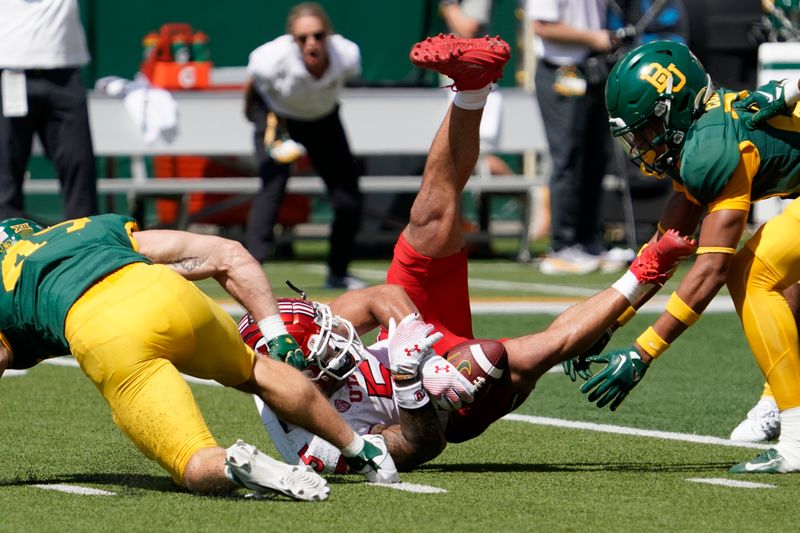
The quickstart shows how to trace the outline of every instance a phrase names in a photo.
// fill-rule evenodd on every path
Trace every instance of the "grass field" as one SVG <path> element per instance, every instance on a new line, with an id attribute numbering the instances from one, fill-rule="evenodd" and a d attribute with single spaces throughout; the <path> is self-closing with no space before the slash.
<path id="1" fill-rule="evenodd" d="M 547 373 L 513 420 L 501 420 L 475 441 L 448 447 L 437 459 L 413 473 L 403 475 L 403 482 L 441 489 L 438 493 L 415 493 L 368 485 L 348 476 L 331 477 L 331 499 L 315 504 L 276 499 L 257 502 L 241 494 L 225 498 L 198 497 L 179 490 L 156 464 L 144 458 L 117 429 L 101 397 L 76 367 L 40 365 L 26 374 L 0 379 L 0 458 L 0 531 L 669 531 L 798 531 L 800 476 L 733 476 L 726 468 L 759 452 L 755 447 L 731 447 L 722 442 L 758 396 L 762 382 L 733 312 L 708 314 L 653 365 L 644 380 L 616 413 L 595 408 L 562 373 Z M 539 297 L 548 300 L 566 299 L 607 285 L 617 276 L 600 274 L 579 278 L 544 278 L 533 268 L 500 260 L 474 263 L 474 294 L 482 301 Z M 250 397 L 220 387 L 191 385 L 213 432 L 225 446 L 240 438 L 273 452 Z M 534 314 L 491 314 L 475 316 L 476 335 L 491 337 L 515 335 L 545 327 L 553 316 Z M 281 282 L 288 277 L 308 289 L 314 298 L 330 299 L 335 293 L 320 290 L 323 271 L 314 264 L 281 263 L 268 266 L 278 293 L 288 295 Z M 628 344 L 655 316 L 643 312 L 612 340 L 611 347 Z M 63 484 L 106 491 L 108 495 L 84 495 L 46 490 L 35 485 Z M 713 485 L 697 481 L 713 479 L 759 483 L 760 488 Z M 385 270 L 385 262 L 358 262 L 356 271 L 368 274 Z M 635 430 L 673 431 L 676 435 L 641 436 Z M 683 433 L 718 438 L 689 443 Z M 631 428 L 627 433 L 607 433 L 609 425 Z M 567 421 L 596 424 L 572 428 Z M 221 294 L 211 285 L 202 285 L 210 294 Z"/>

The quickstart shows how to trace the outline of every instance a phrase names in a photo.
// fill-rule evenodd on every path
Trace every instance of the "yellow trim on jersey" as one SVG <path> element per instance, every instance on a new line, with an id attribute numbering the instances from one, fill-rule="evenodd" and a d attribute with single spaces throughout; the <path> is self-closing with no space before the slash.
<path id="1" fill-rule="evenodd" d="M 631 306 L 629 306 L 616 320 L 619 327 L 621 327 L 628 323 L 636 314 L 636 310 Z"/>
<path id="2" fill-rule="evenodd" d="M 125 229 L 127 233 L 133 249 L 134 251 L 138 252 L 139 250 L 138 242 L 136 240 L 133 236 L 133 232 L 139 231 L 138 223 L 132 220 L 125 223 Z"/>
<path id="3" fill-rule="evenodd" d="M 658 233 L 662 235 L 666 233 L 667 230 L 664 228 L 660 222 L 658 222 L 657 227 L 657 229 Z"/>
<path id="4" fill-rule="evenodd" d="M 692 203 L 702 206 L 703 204 L 689 193 L 683 185 L 674 180 L 673 181 L 673 189 L 674 191 L 683 195 Z"/>
<path id="5" fill-rule="evenodd" d="M 676 319 L 687 326 L 691 326 L 699 320 L 701 315 L 695 311 L 681 299 L 677 292 L 673 292 L 670 297 L 666 306 L 666 311 Z"/>
<path id="6" fill-rule="evenodd" d="M 750 141 L 744 141 L 739 144 L 740 157 L 739 162 L 730 180 L 718 197 L 709 203 L 709 213 L 725 209 L 746 211 L 750 209 L 753 179 L 760 165 L 760 155 L 757 148 Z"/>
<path id="7" fill-rule="evenodd" d="M 704 246 L 703 246 L 698 248 L 695 253 L 698 255 L 709 253 L 736 254 L 736 249 L 731 247 Z"/>
<path id="8" fill-rule="evenodd" d="M 13 351 L 5 335 L 1 332 L 0 333 L 0 344 L 1 344 L 10 351 L 14 352 Z"/>
<path id="9" fill-rule="evenodd" d="M 649 355 L 654 358 L 656 358 L 666 351 L 670 346 L 651 326 L 637 338 L 636 343 Z"/>

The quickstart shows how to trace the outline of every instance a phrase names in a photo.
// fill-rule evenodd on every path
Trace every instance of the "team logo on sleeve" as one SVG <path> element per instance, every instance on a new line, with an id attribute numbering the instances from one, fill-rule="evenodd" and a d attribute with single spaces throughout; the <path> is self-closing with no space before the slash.
<path id="1" fill-rule="evenodd" d="M 656 62 L 652 62 L 640 71 L 640 79 L 648 82 L 660 93 L 665 93 L 671 86 L 671 93 L 677 93 L 686 85 L 686 77 L 672 62 L 666 67 Z"/>

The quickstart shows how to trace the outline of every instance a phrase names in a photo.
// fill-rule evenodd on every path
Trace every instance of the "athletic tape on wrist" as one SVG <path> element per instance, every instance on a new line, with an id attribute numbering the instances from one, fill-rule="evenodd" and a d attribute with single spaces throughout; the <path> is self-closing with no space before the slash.
<path id="1" fill-rule="evenodd" d="M 421 380 L 409 385 L 395 383 L 395 396 L 398 406 L 404 409 L 418 409 L 429 403 L 430 399 L 427 393 L 424 389 Z"/>
<path id="2" fill-rule="evenodd" d="M 788 79 L 784 86 L 784 100 L 787 105 L 793 105 L 800 101 L 800 89 L 798 86 L 798 79 Z"/>
<path id="3" fill-rule="evenodd" d="M 695 311 L 681 299 L 677 292 L 673 292 L 670 297 L 666 306 L 666 311 L 676 319 L 687 326 L 691 326 L 699 320 L 701 315 Z"/>
<path id="4" fill-rule="evenodd" d="M 656 358 L 665 352 L 670 346 L 651 326 L 637 338 L 636 343 L 649 355 L 654 358 Z"/>
<path id="5" fill-rule="evenodd" d="M 737 249 L 730 247 L 723 247 L 707 246 L 697 248 L 696 254 L 699 255 L 710 253 L 735 254 Z"/>
<path id="6" fill-rule="evenodd" d="M 617 326 L 621 327 L 627 324 L 636 314 L 636 310 L 631 306 L 629 306 L 616 320 Z"/>
<path id="7" fill-rule="evenodd" d="M 257 326 L 266 340 L 269 341 L 281 335 L 288 335 L 288 332 L 284 323 L 279 314 L 271 315 L 257 322 Z"/>

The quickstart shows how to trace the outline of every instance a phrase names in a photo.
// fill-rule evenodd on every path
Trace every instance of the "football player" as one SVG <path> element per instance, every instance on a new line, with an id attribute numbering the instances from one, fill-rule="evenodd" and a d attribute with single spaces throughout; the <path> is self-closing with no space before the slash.
<path id="1" fill-rule="evenodd" d="M 234 321 L 190 281 L 213 277 L 254 316 L 273 357 L 304 360 L 304 356 L 282 322 L 269 282 L 260 266 L 239 243 L 212 236 L 161 230 L 139 231 L 134 220 L 113 214 L 71 220 L 46 228 L 24 218 L 0 221 L 0 260 L 3 289 L 0 293 L 0 370 L 28 368 L 49 357 L 71 353 L 111 407 L 114 421 L 147 457 L 157 461 L 177 483 L 194 492 L 216 492 L 242 486 L 261 492 L 278 492 L 297 499 L 322 500 L 330 492 L 325 480 L 308 468 L 280 463 L 240 440 L 227 449 L 220 447 L 209 431 L 181 372 L 256 394 L 284 419 L 323 436 L 339 448 L 352 469 L 373 481 L 396 481 L 396 471 L 380 437 L 361 438 L 349 427 L 314 386 L 290 365 L 258 356 L 242 342 Z"/>
<path id="2" fill-rule="evenodd" d="M 464 39 L 439 35 L 413 46 L 410 58 L 415 65 L 436 70 L 452 78 L 458 91 L 433 141 L 425 167 L 422 183 L 411 210 L 409 222 L 398 240 L 387 276 L 387 284 L 344 294 L 331 302 L 329 310 L 323 305 L 295 300 L 280 302 L 286 326 L 311 353 L 312 373 L 320 375 L 316 382 L 337 387 L 328 391 L 335 406 L 358 432 L 383 434 L 396 465 L 402 470 L 412 468 L 438 455 L 447 442 L 460 442 L 479 436 L 489 425 L 520 405 L 529 396 L 539 377 L 556 364 L 589 348 L 631 305 L 638 305 L 642 293 L 666 280 L 680 260 L 694 252 L 694 242 L 671 232 L 654 246 L 646 248 L 623 277 L 614 286 L 564 312 L 546 331 L 501 340 L 504 359 L 484 368 L 494 379 L 486 390 L 470 388 L 449 363 L 434 353 L 446 355 L 451 348 L 474 339 L 468 291 L 467 257 L 459 213 L 460 195 L 478 159 L 480 121 L 486 97 L 510 56 L 508 44 L 498 38 Z M 262 408 L 265 424 L 287 462 L 302 461 L 320 470 L 344 470 L 337 451 L 288 425 Z M 379 326 L 390 326 L 379 336 L 383 341 L 364 349 L 356 338 Z M 248 343 L 256 347 L 260 333 L 246 317 L 240 328 Z M 293 327 L 302 322 L 304 334 Z M 346 346 L 351 355 L 340 356 Z M 480 395 L 473 403 L 468 403 L 474 394 Z M 407 361 L 410 352 L 417 358 Z M 391 319 L 401 320 L 395 327 Z"/>
<path id="3" fill-rule="evenodd" d="M 689 235 L 700 225 L 698 257 L 658 319 L 631 346 L 593 358 L 609 364 L 581 387 L 600 408 L 610 402 L 613 410 L 645 374 L 649 364 L 700 318 L 702 312 L 726 281 L 752 351 L 773 392 L 780 412 L 781 442 L 754 459 L 734 466 L 732 472 L 794 472 L 800 470 L 800 350 L 796 323 L 783 292 L 800 279 L 800 249 L 794 241 L 800 228 L 800 204 L 796 199 L 782 213 L 762 226 L 737 253 L 736 247 L 744 231 L 751 203 L 770 196 L 796 196 L 800 190 L 800 112 L 795 106 L 800 96 L 797 79 L 770 82 L 752 93 L 713 88 L 705 69 L 685 45 L 661 41 L 644 44 L 624 56 L 614 67 L 607 84 L 606 97 L 612 134 L 622 143 L 630 159 L 647 174 L 673 179 L 674 192 L 663 210 L 658 231 L 650 241 L 655 244 L 664 230 L 672 228 Z"/>

